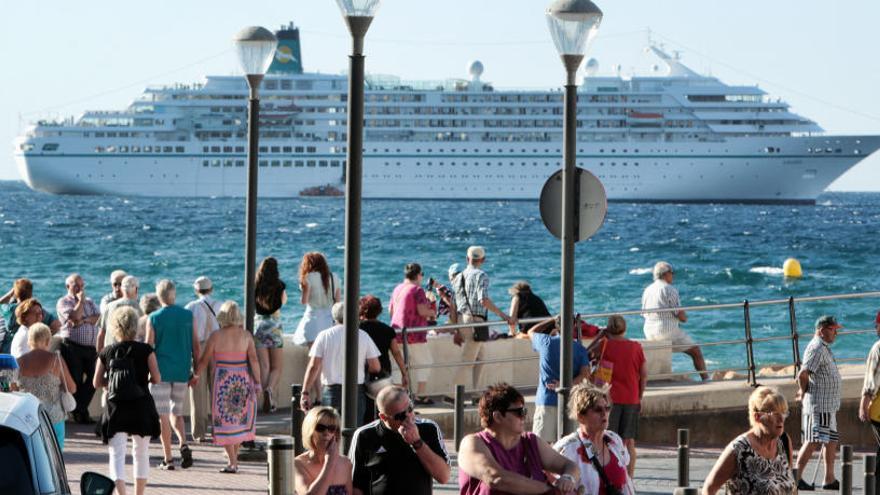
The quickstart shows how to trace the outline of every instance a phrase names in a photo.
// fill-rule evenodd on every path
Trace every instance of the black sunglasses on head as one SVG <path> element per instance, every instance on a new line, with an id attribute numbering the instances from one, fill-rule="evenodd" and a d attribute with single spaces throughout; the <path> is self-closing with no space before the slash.
<path id="1" fill-rule="evenodd" d="M 327 432 L 334 433 L 338 430 L 338 426 L 336 425 L 330 425 L 322 424 L 318 423 L 315 427 L 315 432 L 318 433 L 322 433 Z"/>
<path id="2" fill-rule="evenodd" d="M 520 417 L 521 418 L 525 418 L 528 412 L 526 407 L 524 406 L 520 406 L 522 407 L 515 408 L 511 408 L 504 410 L 505 414 L 508 413 L 512 413 Z"/>
<path id="3" fill-rule="evenodd" d="M 395 421 L 401 422 L 406 421 L 408 417 L 408 414 L 413 412 L 413 407 L 411 403 L 407 408 L 407 409 L 391 416 Z"/>

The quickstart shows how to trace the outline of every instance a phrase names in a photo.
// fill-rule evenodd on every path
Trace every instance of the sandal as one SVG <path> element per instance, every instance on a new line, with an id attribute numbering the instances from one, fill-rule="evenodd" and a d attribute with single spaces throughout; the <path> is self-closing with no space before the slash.
<path id="1" fill-rule="evenodd" d="M 158 469 L 167 471 L 171 471 L 175 470 L 175 467 L 173 461 L 167 461 L 164 460 L 158 465 Z"/>
<path id="2" fill-rule="evenodd" d="M 413 402 L 417 405 L 433 405 L 434 401 L 430 398 L 426 396 L 421 396 L 423 397 L 417 397 Z"/>
<path id="3" fill-rule="evenodd" d="M 180 452 L 181 458 L 180 467 L 183 469 L 187 469 L 193 465 L 193 459 L 191 451 L 188 445 L 184 444 L 184 445 L 180 447 Z"/>
<path id="4" fill-rule="evenodd" d="M 237 473 L 237 468 L 236 468 L 229 466 L 225 466 L 225 467 L 219 470 L 218 472 L 220 473 L 224 473 L 233 474 Z"/>

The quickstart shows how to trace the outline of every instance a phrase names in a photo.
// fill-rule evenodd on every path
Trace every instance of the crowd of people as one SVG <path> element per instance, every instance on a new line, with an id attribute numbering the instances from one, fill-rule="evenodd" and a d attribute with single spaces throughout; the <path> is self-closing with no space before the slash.
<path id="1" fill-rule="evenodd" d="M 340 281 L 320 252 L 305 253 L 299 268 L 300 303 L 306 308 L 293 334 L 293 343 L 309 348 L 300 406 L 306 413 L 301 436 L 307 452 L 295 458 L 296 493 L 431 493 L 433 482 L 446 483 L 450 477 L 449 458 L 438 424 L 416 416 L 414 409 L 434 402 L 427 392 L 428 366 L 433 364 L 425 330 L 444 315 L 449 323 L 476 324 L 453 329 L 453 341 L 462 348 L 453 383 L 474 390 L 481 386 L 483 345 L 493 337 L 485 323 L 492 312 L 508 325 L 502 337 L 528 339 L 540 362 L 531 432 L 525 430 L 528 408 L 519 390 L 503 383 L 490 386 L 477 397 L 482 430 L 464 438 L 458 454 L 460 493 L 632 493 L 640 410 L 648 376 L 643 346 L 627 337 L 627 321 L 619 315 L 610 316 L 600 334 L 591 326 L 575 329 L 594 340 L 585 348 L 578 339 L 563 343 L 559 334 L 560 321 L 526 281 L 512 285 L 509 311 L 505 312 L 490 298 L 485 249 L 474 245 L 466 251 L 466 264 L 449 266 L 448 285 L 425 277 L 419 263 L 408 263 L 388 302 L 389 325 L 378 320 L 384 309 L 380 298 L 369 294 L 359 300 L 358 423 L 347 457 L 340 454 L 340 418 L 344 369 L 344 313 Z M 159 438 L 163 450 L 159 470 L 187 469 L 195 462 L 187 439 L 224 446 L 226 462 L 220 473 L 237 473 L 240 446 L 255 439 L 257 411 L 272 412 L 276 407 L 275 391 L 283 369 L 284 330 L 279 316 L 289 297 L 276 258 L 262 260 L 255 277 L 255 328 L 247 329 L 238 303 L 215 301 L 210 277 L 196 277 L 190 302 L 179 304 L 175 282 L 160 279 L 153 293 L 140 295 L 140 280 L 119 269 L 110 274 L 110 291 L 96 304 L 86 294 L 84 278 L 74 272 L 65 279 L 66 294 L 57 301 L 54 313 L 41 305 L 29 280 L 20 278 L 0 300 L 0 353 L 11 353 L 18 361 L 17 387 L 38 397 L 45 407 L 63 450 L 66 419 L 92 425 L 109 449 L 109 472 L 121 495 L 126 491 L 125 456 L 131 438 L 135 493 L 144 493 L 149 471 L 149 440 Z M 839 439 L 836 414 L 840 407 L 840 378 L 831 349 L 840 325 L 829 315 L 816 322 L 816 334 L 807 347 L 797 381 L 802 408 L 800 449 L 795 456 L 792 440 L 783 431 L 789 408 L 785 397 L 772 387 L 756 388 L 748 403 L 750 429 L 729 443 L 707 479 L 702 493 L 713 494 L 724 485 L 729 493 L 789 493 L 791 489 L 812 490 L 814 485 L 792 475 L 792 467 L 802 474 L 813 453 L 820 448 L 826 464 L 822 489 L 837 489 L 833 463 Z M 688 354 L 704 380 L 708 378 L 702 351 L 680 327 L 686 320 L 670 263 L 658 261 L 642 297 L 645 339 L 671 343 L 673 350 Z M 880 440 L 880 404 L 873 404 L 880 387 L 880 342 L 870 351 L 859 415 L 862 421 L 871 421 Z M 578 429 L 559 439 L 560 352 L 563 345 L 572 345 L 572 382 L 566 412 Z M 101 417 L 92 419 L 88 409 L 97 388 L 101 390 Z M 392 360 L 399 370 L 401 384 L 392 383 Z M 185 430 L 184 410 L 188 401 L 191 430 Z M 406 364 L 401 349 L 405 339 L 409 357 Z"/>

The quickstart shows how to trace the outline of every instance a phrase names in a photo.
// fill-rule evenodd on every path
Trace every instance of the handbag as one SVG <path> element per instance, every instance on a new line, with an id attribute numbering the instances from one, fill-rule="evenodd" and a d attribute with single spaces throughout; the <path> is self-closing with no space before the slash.
<path id="1" fill-rule="evenodd" d="M 874 398 L 871 403 L 869 407 L 869 419 L 873 422 L 880 423 L 880 392 Z"/>
<path id="2" fill-rule="evenodd" d="M 594 370 L 591 381 L 596 385 L 601 386 L 611 383 L 613 372 L 614 363 L 603 359 L 608 340 L 607 337 L 603 339 L 601 352 L 599 357 L 596 361 Z"/>
<path id="3" fill-rule="evenodd" d="M 60 356 L 56 353 L 56 364 L 59 368 L 61 376 L 60 399 L 61 405 L 64 412 L 68 413 L 72 411 L 76 408 L 76 401 L 73 395 L 69 391 L 66 384 L 66 377 L 60 365 Z"/>

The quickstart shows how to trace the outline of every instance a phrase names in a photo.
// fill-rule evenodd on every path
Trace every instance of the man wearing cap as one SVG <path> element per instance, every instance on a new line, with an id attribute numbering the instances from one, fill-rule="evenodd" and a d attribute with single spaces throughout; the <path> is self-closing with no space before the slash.
<path id="1" fill-rule="evenodd" d="M 209 336 L 215 331 L 219 329 L 219 324 L 216 316 L 220 309 L 221 303 L 212 298 L 213 286 L 211 279 L 205 276 L 200 276 L 195 280 L 193 287 L 197 299 L 188 303 L 184 308 L 191 311 L 201 348 L 205 348 L 205 344 Z M 189 392 L 190 396 L 191 431 L 194 441 L 201 442 L 206 441 L 206 434 L 211 421 L 212 413 L 210 401 L 210 393 L 211 380 L 200 380 L 197 384 L 191 387 Z"/>
<path id="2" fill-rule="evenodd" d="M 646 340 L 651 341 L 670 341 L 674 346 L 673 351 L 685 353 L 692 358 L 695 369 L 700 372 L 701 379 L 705 381 L 709 379 L 704 358 L 701 351 L 700 347 L 695 344 L 691 337 L 680 328 L 680 324 L 687 321 L 685 310 L 643 313 L 645 323 L 643 328 Z M 661 261 L 656 263 L 653 269 L 653 283 L 643 290 L 641 310 L 672 308 L 681 306 L 679 292 L 673 285 L 674 271 L 672 265 L 665 261 Z"/>
<path id="3" fill-rule="evenodd" d="M 489 277 L 481 268 L 485 261 L 485 249 L 480 246 L 470 246 L 467 251 L 468 266 L 453 280 L 456 307 L 461 317 L 460 323 L 485 322 L 489 311 L 493 312 L 510 325 L 516 325 L 516 318 L 509 316 L 495 305 L 489 296 Z M 480 360 L 483 342 L 486 338 L 475 338 L 481 333 L 488 335 L 488 328 L 483 326 L 481 331 L 476 327 L 458 329 L 457 339 L 463 343 L 462 362 L 472 362 Z M 470 389 L 478 388 L 483 365 L 459 366 L 453 381 L 454 385 L 461 384 Z"/>
<path id="4" fill-rule="evenodd" d="M 822 444 L 825 457 L 825 472 L 823 490 L 839 490 L 839 482 L 834 477 L 834 462 L 839 440 L 836 415 L 840 407 L 840 399 L 841 377 L 835 362 L 830 346 L 836 338 L 838 329 L 842 327 L 833 316 L 825 315 L 816 320 L 816 334 L 805 349 L 802 367 L 797 377 L 798 387 L 798 398 L 802 400 L 802 445 L 797 457 L 798 474 L 802 474 L 815 449 Z M 802 479 L 798 481 L 798 490 L 812 490 L 816 488 Z"/>

